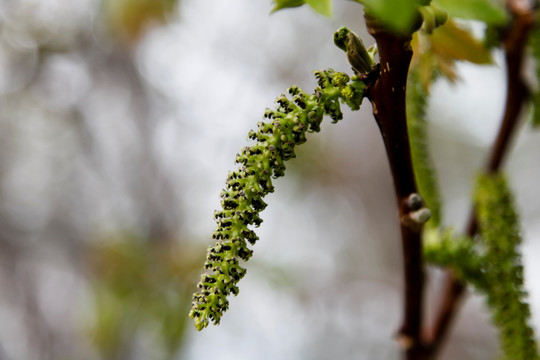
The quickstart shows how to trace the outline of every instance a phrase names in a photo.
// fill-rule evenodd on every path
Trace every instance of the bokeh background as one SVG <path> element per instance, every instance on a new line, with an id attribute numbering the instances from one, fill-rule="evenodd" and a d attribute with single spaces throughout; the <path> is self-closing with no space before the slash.
<path id="1" fill-rule="evenodd" d="M 211 1 L 207 0 L 0 0 L 0 360 L 127 359 L 399 359 L 399 353 L 393 337 L 401 319 L 402 263 L 392 184 L 382 143 L 367 101 L 359 113 L 346 112 L 343 122 L 323 125 L 322 134 L 313 134 L 288 166 L 288 177 L 276 181 L 276 192 L 270 195 L 248 272 L 220 325 L 197 333 L 187 315 L 214 226 L 213 211 L 219 207 L 219 194 L 237 153 L 267 106 L 292 83 L 310 91 L 316 86 L 311 70 L 329 68 L 350 71 L 342 52 L 333 45 L 332 34 L 342 24 L 363 35 L 369 46 L 373 41 L 364 33 L 362 7 L 350 1 L 335 1 L 334 18 L 324 18 L 306 7 L 271 13 L 270 0 Z M 471 184 L 486 155 L 501 116 L 505 87 L 501 66 L 475 66 L 460 63 L 458 83 L 436 82 L 428 108 L 432 146 L 444 198 L 445 224 L 461 230 L 468 212 Z M 522 216 L 527 283 L 535 328 L 540 328 L 540 267 L 537 258 L 540 253 L 540 135 L 524 122 L 506 165 Z M 500 351 L 482 297 L 469 293 L 441 359 L 492 359 Z M 440 271 L 429 269 L 429 303 L 437 299 Z"/>

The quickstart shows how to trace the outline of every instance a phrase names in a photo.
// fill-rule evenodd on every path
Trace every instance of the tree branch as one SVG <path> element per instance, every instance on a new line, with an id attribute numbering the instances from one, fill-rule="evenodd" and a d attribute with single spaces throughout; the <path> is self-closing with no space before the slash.
<path id="1" fill-rule="evenodd" d="M 401 35 L 394 34 L 381 27 L 375 20 L 366 15 L 366 24 L 370 33 L 376 39 L 380 60 L 379 74 L 375 82 L 370 86 L 367 96 L 372 104 L 374 117 L 379 127 L 385 146 L 393 179 L 399 213 L 403 249 L 405 285 L 404 316 L 398 340 L 403 349 L 406 359 L 417 359 L 415 354 L 422 348 L 421 335 L 424 273 L 423 266 L 421 232 L 422 226 L 429 216 L 429 212 L 423 205 L 421 198 L 419 197 L 412 164 L 405 109 L 405 93 L 407 77 L 412 51 L 410 44 L 412 33 Z"/>
<path id="2" fill-rule="evenodd" d="M 528 89 L 522 77 L 523 60 L 528 34 L 534 24 L 534 13 L 531 8 L 523 6 L 524 2 L 519 0 L 508 0 L 508 6 L 512 19 L 507 30 L 503 35 L 503 47 L 505 51 L 507 87 L 505 110 L 499 131 L 490 153 L 485 169 L 489 174 L 498 172 L 510 146 L 511 140 L 517 126 L 521 111 L 526 103 L 529 94 Z M 466 287 L 463 283 L 458 280 L 452 270 L 448 270 L 443 287 L 441 303 L 434 323 L 426 338 L 428 359 L 433 359 L 446 338 L 448 331 Z M 477 234 L 478 226 L 475 210 L 471 209 L 465 233 L 472 238 Z"/>

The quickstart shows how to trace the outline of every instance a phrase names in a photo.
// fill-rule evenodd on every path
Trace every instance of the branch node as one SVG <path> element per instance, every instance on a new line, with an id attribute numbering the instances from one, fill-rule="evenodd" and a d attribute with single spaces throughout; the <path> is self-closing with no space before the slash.
<path id="1" fill-rule="evenodd" d="M 402 213 L 404 214 L 400 218 L 401 224 L 415 231 L 420 231 L 422 225 L 430 219 L 431 215 L 431 211 L 426 207 L 422 198 L 418 193 L 411 193 L 404 201 Z"/>
<path id="2" fill-rule="evenodd" d="M 406 351 L 410 349 L 414 346 L 414 341 L 413 337 L 403 334 L 398 334 L 396 340 L 398 345 L 400 349 Z"/>

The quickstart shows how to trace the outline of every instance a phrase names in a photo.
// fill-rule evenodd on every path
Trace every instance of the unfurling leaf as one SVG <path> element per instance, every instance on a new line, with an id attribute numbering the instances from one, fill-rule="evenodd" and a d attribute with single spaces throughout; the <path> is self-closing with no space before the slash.
<path id="1" fill-rule="evenodd" d="M 347 53 L 347 59 L 348 61 L 357 75 L 364 74 L 371 72 L 373 69 L 374 62 L 372 57 L 366 49 L 361 39 L 354 33 L 345 27 L 342 27 L 336 31 L 334 35 L 334 44 Z"/>

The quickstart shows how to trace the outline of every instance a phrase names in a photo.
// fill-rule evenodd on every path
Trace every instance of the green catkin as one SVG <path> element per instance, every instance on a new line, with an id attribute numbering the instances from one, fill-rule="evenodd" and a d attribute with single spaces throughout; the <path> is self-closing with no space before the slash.
<path id="1" fill-rule="evenodd" d="M 529 44 L 531 51 L 536 63 L 536 73 L 537 89 L 532 94 L 531 99 L 533 107 L 532 112 L 532 117 L 531 124 L 536 127 L 540 125 L 540 26 L 537 24 L 534 30 L 530 34 L 529 40 Z"/>
<path id="2" fill-rule="evenodd" d="M 267 109 L 264 114 L 265 122 L 258 123 L 258 131 L 249 131 L 248 138 L 255 141 L 255 145 L 244 147 L 236 159 L 239 168 L 228 175 L 225 188 L 221 194 L 221 210 L 215 212 L 217 228 L 212 237 L 216 240 L 215 245 L 209 248 L 205 265 L 207 272 L 201 276 L 198 291 L 193 296 L 191 315 L 197 329 L 201 330 L 209 324 L 210 320 L 218 325 L 229 304 L 227 298 L 229 294 L 237 295 L 239 291 L 237 284 L 247 271 L 240 265 L 240 261 L 246 261 L 253 255 L 247 244 L 253 245 L 259 239 L 250 226 L 259 226 L 262 221 L 258 214 L 267 206 L 263 198 L 274 190 L 271 180 L 284 175 L 286 161 L 295 157 L 295 147 L 306 141 L 306 132 L 318 132 L 324 115 L 329 115 L 334 123 L 343 118 L 340 101 L 346 104 L 353 110 L 358 110 L 363 99 L 366 85 L 355 76 L 350 79 L 348 75 L 330 70 L 314 72 L 319 84 L 313 95 L 309 95 L 293 85 L 289 90 L 289 97 L 282 95 L 276 99 L 276 109 Z"/>
<path id="3" fill-rule="evenodd" d="M 483 286 L 488 298 L 488 304 L 492 310 L 494 323 L 498 327 L 501 346 L 506 360 L 524 360 L 539 359 L 533 331 L 529 324 L 530 316 L 530 310 L 525 298 L 523 267 L 519 250 L 521 244 L 518 217 L 514 207 L 513 199 L 505 178 L 501 175 L 486 174 L 478 177 L 475 193 L 475 202 L 481 238 L 485 247 L 484 282 Z"/>
<path id="4" fill-rule="evenodd" d="M 474 197 L 480 236 L 476 241 L 466 237 L 455 236 L 449 231 L 430 229 L 426 232 L 424 247 L 424 255 L 426 262 L 439 266 L 453 268 L 461 279 L 471 284 L 479 291 L 486 294 L 488 305 L 491 309 L 494 324 L 498 327 L 501 346 L 505 360 L 530 360 L 539 359 L 533 331 L 529 324 L 530 318 L 530 309 L 524 298 L 527 296 L 524 286 L 523 267 L 519 250 L 521 243 L 518 217 L 514 208 L 513 199 L 504 176 L 497 174 L 485 174 L 478 177 Z"/>
<path id="5" fill-rule="evenodd" d="M 441 222 L 441 198 L 437 178 L 429 150 L 428 144 L 427 123 L 425 117 L 426 100 L 429 95 L 420 82 L 418 72 L 413 69 L 409 74 L 406 95 L 406 107 L 407 123 L 411 148 L 411 153 L 415 174 L 416 181 L 421 195 L 425 202 L 427 207 L 431 212 L 431 220 L 425 224 L 430 228 L 438 228 Z"/>
<path id="6" fill-rule="evenodd" d="M 451 230 L 444 230 L 430 229 L 425 232 L 423 253 L 425 261 L 430 264 L 445 268 L 452 268 L 459 279 L 467 282 L 479 289 L 483 288 L 484 278 L 483 265 L 485 261 L 485 257 L 480 253 L 478 244 L 468 237 L 464 236 L 456 236 Z"/>

